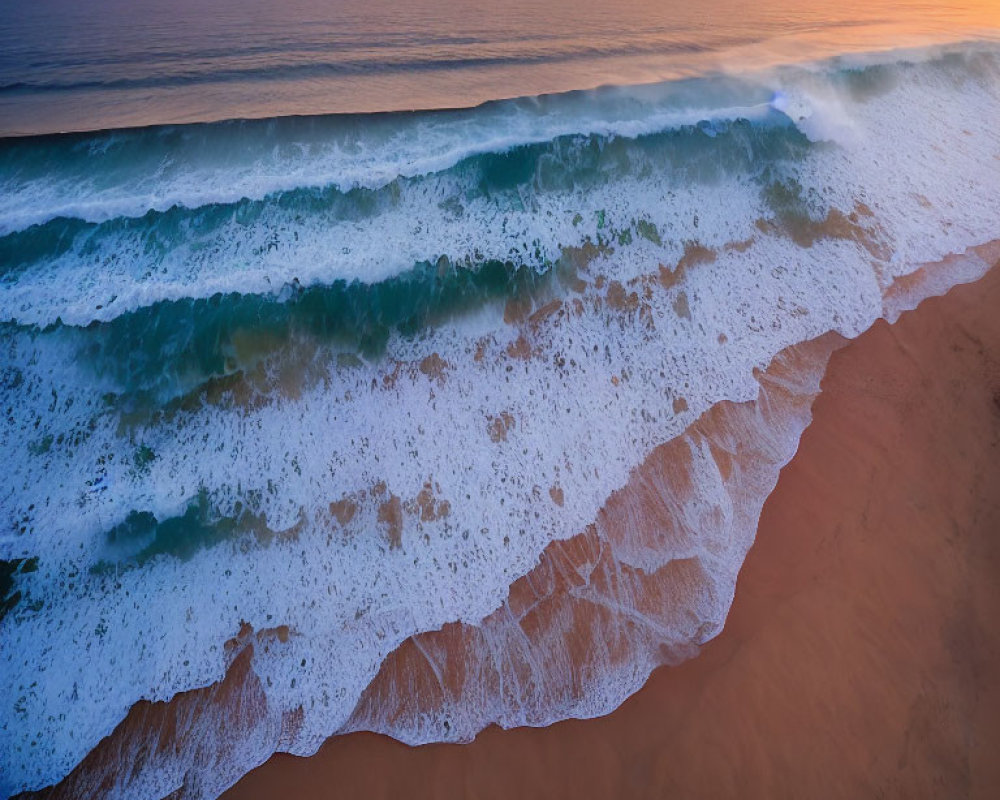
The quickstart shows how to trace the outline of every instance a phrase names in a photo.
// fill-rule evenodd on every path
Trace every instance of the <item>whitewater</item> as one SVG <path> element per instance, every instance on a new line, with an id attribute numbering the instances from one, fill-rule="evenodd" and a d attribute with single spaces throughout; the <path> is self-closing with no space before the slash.
<path id="1" fill-rule="evenodd" d="M 1000 237 L 1000 45 L 976 41 L 644 84 L 501 100 L 466 109 L 218 121 L 0 140 L 0 454 L 6 470 L 0 488 L 0 792 L 35 790 L 60 781 L 142 700 L 162 700 L 221 681 L 242 650 L 262 694 L 224 749 L 192 720 L 191 747 L 126 764 L 101 786 L 106 797 L 214 797 L 277 750 L 311 755 L 328 736 L 365 728 L 413 743 L 471 740 L 485 725 L 538 725 L 607 713 L 640 688 L 656 665 L 684 660 L 722 629 L 762 505 L 796 449 L 833 344 L 985 272 L 992 263 L 982 246 Z M 419 648 L 435 685 L 409 680 L 392 659 L 403 645 Z"/>

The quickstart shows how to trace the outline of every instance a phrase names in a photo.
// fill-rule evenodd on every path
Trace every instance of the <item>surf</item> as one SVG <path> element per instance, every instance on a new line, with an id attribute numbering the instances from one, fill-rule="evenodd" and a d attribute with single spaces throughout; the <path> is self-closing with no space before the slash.
<path id="1" fill-rule="evenodd" d="M 851 337 L 990 266 L 975 246 L 997 238 L 1000 141 L 996 129 L 1000 60 L 995 45 L 979 44 L 781 69 L 756 78 L 717 78 L 508 101 L 460 111 L 221 123 L 12 140 L 0 142 L 0 315 L 4 534 L 0 546 L 10 583 L 0 630 L 5 725 L 0 731 L 4 790 L 39 788 L 65 776 L 141 699 L 161 700 L 223 680 L 241 630 L 285 629 L 285 638 L 246 655 L 267 707 L 223 770 L 197 776 L 199 796 L 212 797 L 276 749 L 307 755 L 334 732 L 372 728 L 412 743 L 467 740 L 487 723 L 546 725 L 564 717 L 605 714 L 638 688 L 655 664 L 687 656 L 722 627 L 761 506 L 804 430 L 832 336 Z M 115 777 L 115 791 L 150 796 L 175 790 L 191 767 L 182 757 Z M 450 636 L 468 644 L 469 681 L 429 687 L 423 669 L 395 669 L 419 652 L 445 676 Z M 569 646 L 576 601 L 604 610 L 614 648 Z M 513 644 L 533 619 L 542 635 Z M 542 668 L 550 656 L 568 670 Z"/>

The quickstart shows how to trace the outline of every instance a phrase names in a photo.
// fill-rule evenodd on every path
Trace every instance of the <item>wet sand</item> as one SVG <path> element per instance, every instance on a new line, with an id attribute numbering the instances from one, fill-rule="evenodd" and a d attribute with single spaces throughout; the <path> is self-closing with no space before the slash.
<path id="1" fill-rule="evenodd" d="M 929 300 L 891 326 L 883 322 L 833 355 L 802 444 L 764 508 L 757 539 L 744 565 L 726 628 L 691 661 L 655 671 L 645 688 L 612 714 L 599 720 L 567 721 L 544 729 L 486 730 L 471 744 L 410 748 L 384 737 L 361 733 L 332 739 L 311 759 L 276 755 L 229 791 L 225 798 L 444 797 L 994 797 L 1000 788 L 1000 573 L 1000 313 L 1000 268 L 982 280 Z"/>

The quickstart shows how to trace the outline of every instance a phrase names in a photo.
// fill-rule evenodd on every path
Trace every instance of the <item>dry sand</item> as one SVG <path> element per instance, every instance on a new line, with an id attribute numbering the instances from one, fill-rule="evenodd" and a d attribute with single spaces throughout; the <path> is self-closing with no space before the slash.
<path id="1" fill-rule="evenodd" d="M 371 733 L 333 738 L 311 759 L 278 755 L 243 779 L 225 798 L 444 797 L 482 798 L 535 797 L 1000 797 L 1000 268 L 985 278 L 927 302 L 892 326 L 882 322 L 833 356 L 809 429 L 764 509 L 757 539 L 741 573 L 733 607 L 724 631 L 690 662 L 656 671 L 645 688 L 612 714 L 599 720 L 569 721 L 542 729 L 486 730 L 471 745 L 432 745 L 413 749 Z"/>

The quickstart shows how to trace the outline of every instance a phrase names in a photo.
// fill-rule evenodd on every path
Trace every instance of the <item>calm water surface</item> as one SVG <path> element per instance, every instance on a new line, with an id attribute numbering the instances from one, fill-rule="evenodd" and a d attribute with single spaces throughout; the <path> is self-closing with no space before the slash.
<path id="1" fill-rule="evenodd" d="M 1000 10 L 994 0 L 933 3 L 892 0 L 800 3 L 790 0 L 684 2 L 680 0 L 556 0 L 544 3 L 525 0 L 415 0 L 404 4 L 383 0 L 290 0 L 181 0 L 171 3 L 136 0 L 93 2 L 4 0 L 0 26 L 0 135 L 38 133 L 231 118 L 469 106 L 491 99 L 660 80 L 731 66 L 739 68 L 854 51 L 973 37 L 998 24 Z"/>

